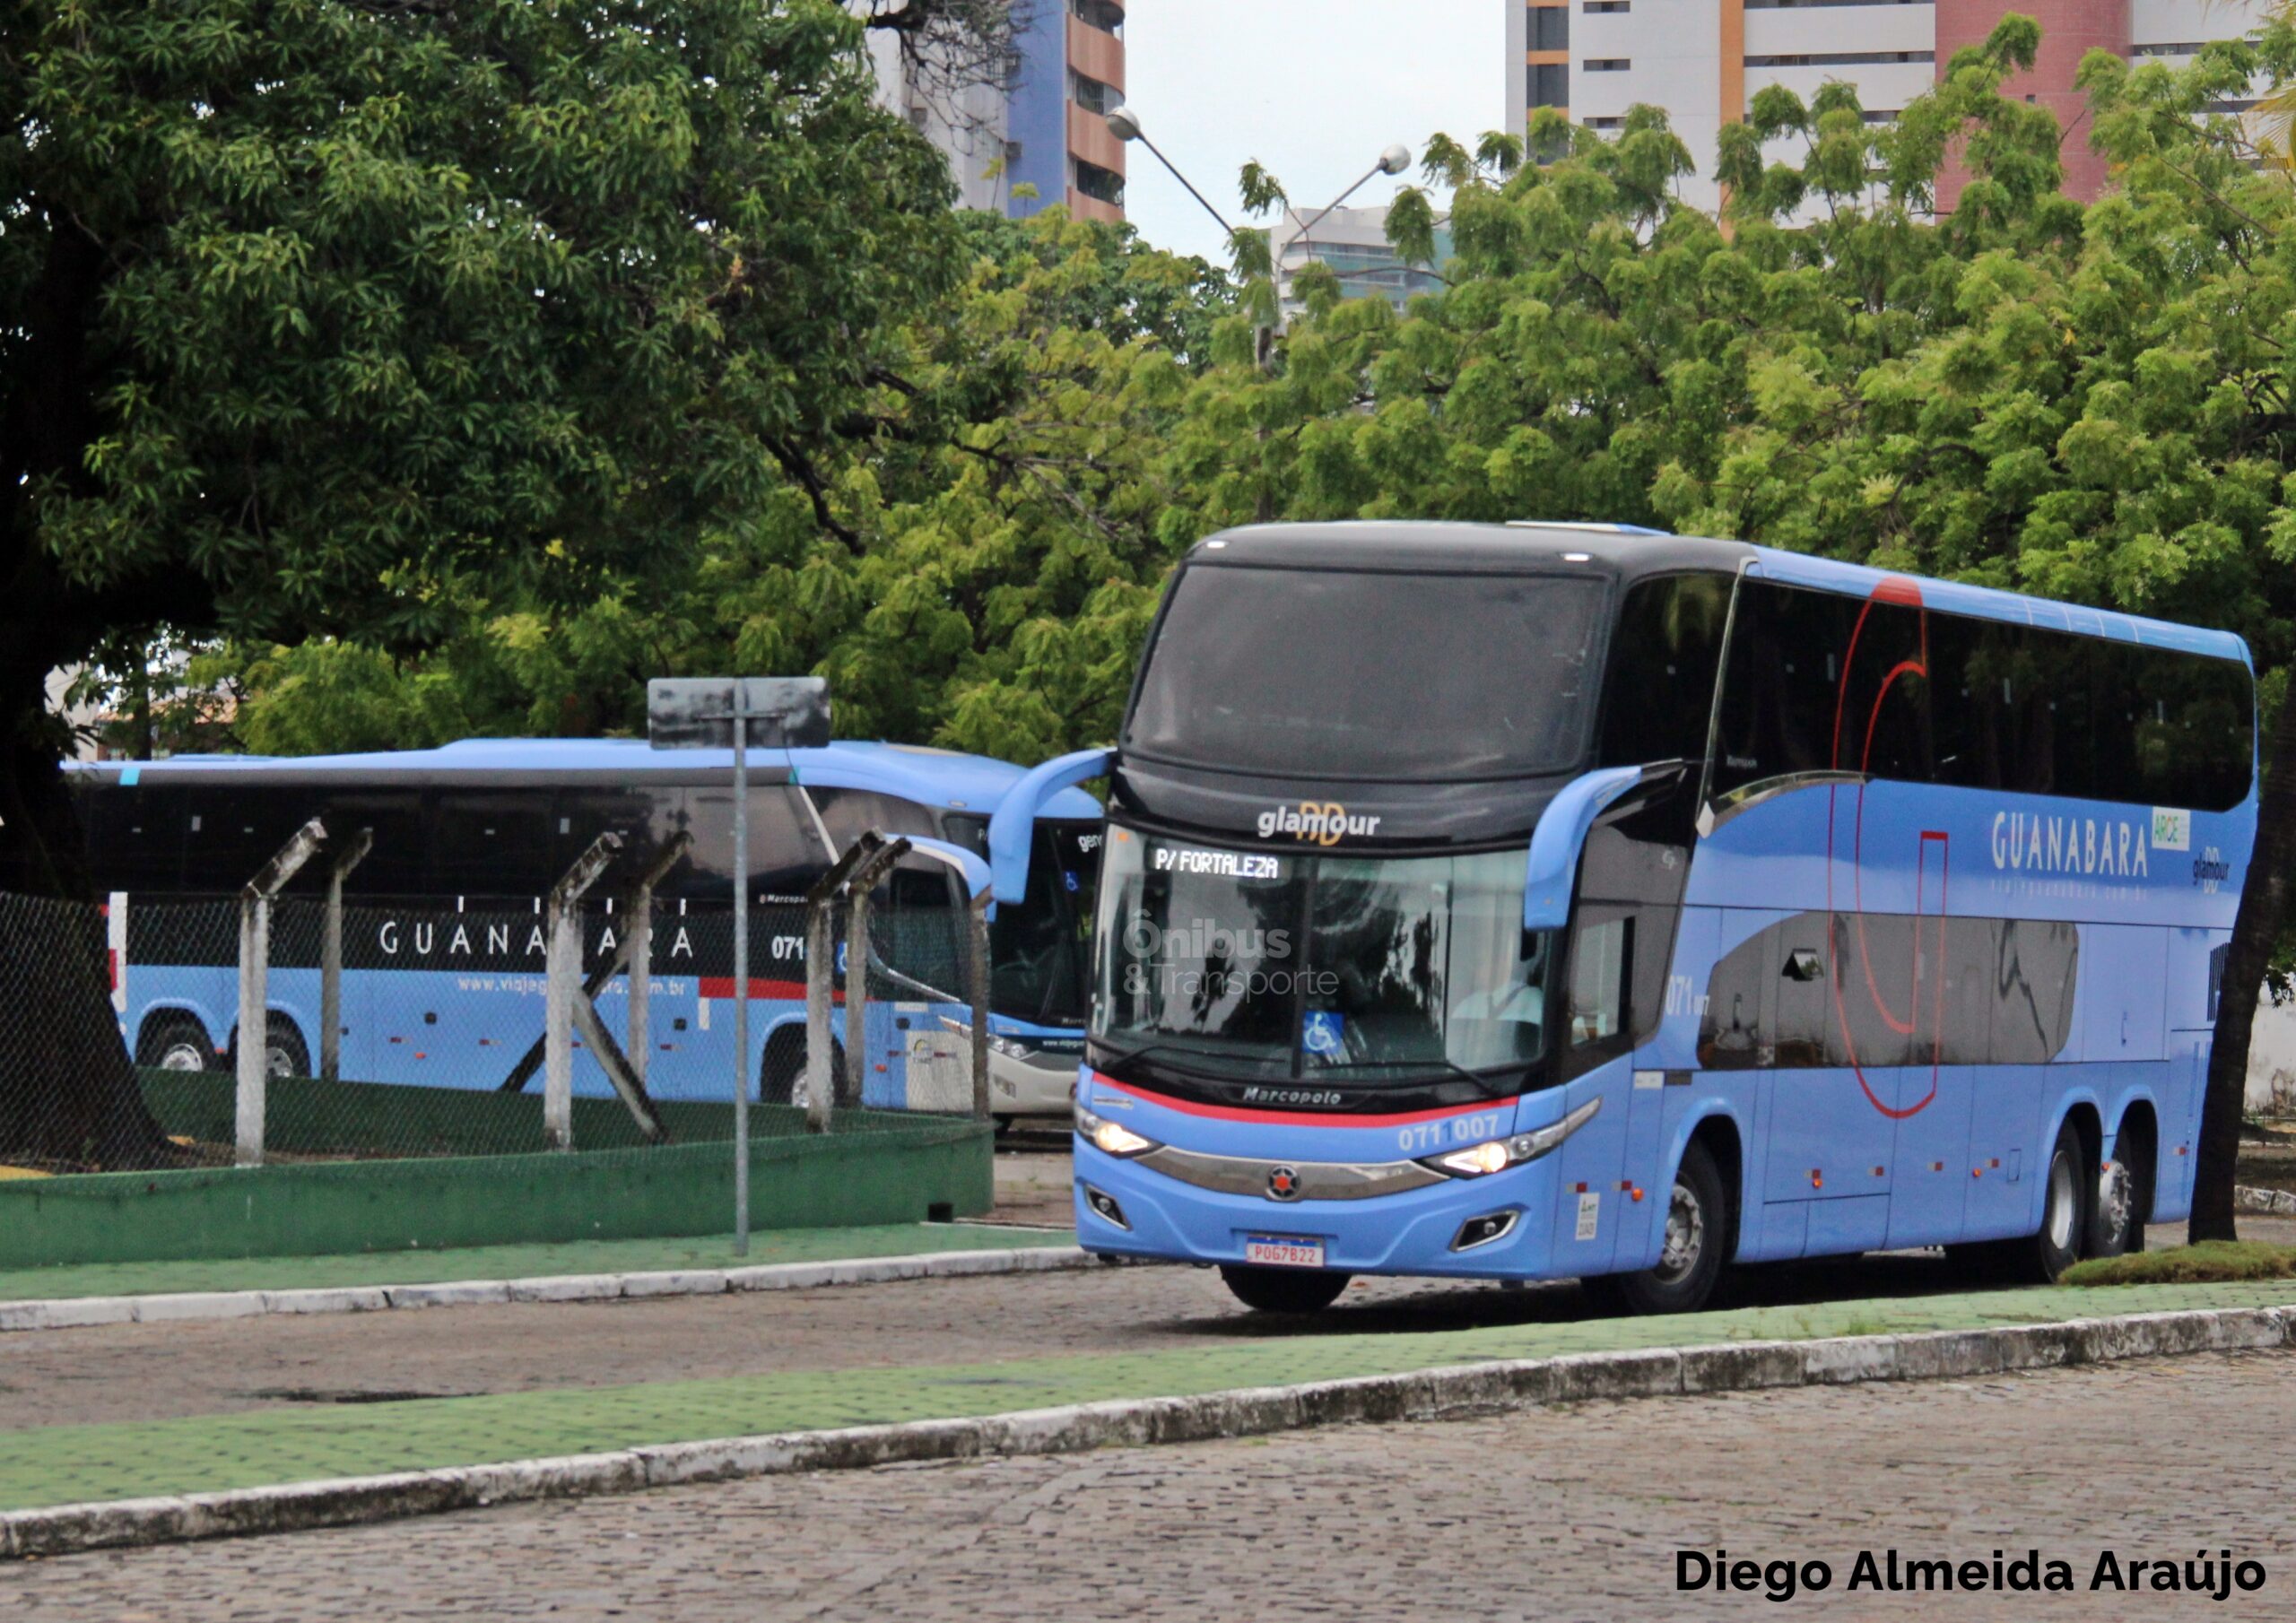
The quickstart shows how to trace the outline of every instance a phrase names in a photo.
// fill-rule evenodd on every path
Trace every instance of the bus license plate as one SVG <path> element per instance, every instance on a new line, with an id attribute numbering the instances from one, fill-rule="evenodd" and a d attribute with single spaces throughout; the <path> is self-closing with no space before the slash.
<path id="1" fill-rule="evenodd" d="M 1321 1238 L 1263 1235 L 1247 1236 L 1245 1261 L 1250 1264 L 1318 1269 L 1325 1267 L 1325 1245 Z"/>

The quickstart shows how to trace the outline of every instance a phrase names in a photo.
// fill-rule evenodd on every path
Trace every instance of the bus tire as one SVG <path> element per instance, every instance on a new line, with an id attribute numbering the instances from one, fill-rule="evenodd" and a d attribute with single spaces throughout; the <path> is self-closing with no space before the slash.
<path id="1" fill-rule="evenodd" d="M 2038 1232 L 2014 1246 L 2018 1274 L 2029 1280 L 2053 1284 L 2076 1259 L 2087 1237 L 2091 1191 L 2096 1181 L 2090 1171 L 2081 1137 L 2069 1120 L 2060 1127 L 2044 1176 L 2044 1209 Z"/>
<path id="2" fill-rule="evenodd" d="M 1352 1276 L 1335 1271 L 1300 1270 L 1224 1264 L 1219 1269 L 1223 1281 L 1239 1302 L 1254 1312 L 1297 1315 L 1313 1314 L 1329 1306 L 1345 1289 Z"/>
<path id="3" fill-rule="evenodd" d="M 272 1078 L 307 1077 L 313 1073 L 305 1044 L 291 1018 L 274 1012 L 269 1016 L 266 1029 L 265 1061 L 266 1075 Z M 230 1067 L 237 1070 L 239 1035 L 235 1029 L 229 1053 Z"/>
<path id="4" fill-rule="evenodd" d="M 765 1105 L 802 1106 L 805 1103 L 806 1036 L 804 1027 L 793 1025 L 776 1029 L 768 1038 L 761 1065 L 760 1098 Z"/>
<path id="5" fill-rule="evenodd" d="M 1722 1276 L 1734 1228 L 1726 1186 L 1705 1144 L 1694 1139 L 1686 1148 L 1671 1190 L 1661 1259 L 1651 1268 L 1630 1273 L 1600 1276 L 1582 1280 L 1582 1288 L 1600 1306 L 1634 1314 L 1695 1313 L 1707 1305 Z"/>
<path id="6" fill-rule="evenodd" d="M 2100 1171 L 2092 1197 L 2083 1254 L 2087 1257 L 2108 1258 L 2142 1250 L 2151 1189 L 2151 1168 L 2147 1161 L 2148 1151 L 2142 1135 L 2124 1130 L 2116 1145 L 2116 1158 Z"/>
<path id="7" fill-rule="evenodd" d="M 139 1066 L 186 1072 L 210 1071 L 217 1068 L 215 1051 L 203 1023 L 190 1014 L 177 1012 L 154 1015 L 146 1020 L 137 1041 L 135 1062 Z"/>

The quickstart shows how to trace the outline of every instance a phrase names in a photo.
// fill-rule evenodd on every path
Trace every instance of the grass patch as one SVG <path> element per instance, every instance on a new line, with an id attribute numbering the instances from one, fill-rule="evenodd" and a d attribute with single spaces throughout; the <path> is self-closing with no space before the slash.
<path id="1" fill-rule="evenodd" d="M 2062 1283 L 2079 1287 L 2252 1280 L 2296 1277 L 2296 1247 L 2253 1241 L 2209 1241 L 2193 1245 L 2078 1263 L 2065 1273 Z"/>

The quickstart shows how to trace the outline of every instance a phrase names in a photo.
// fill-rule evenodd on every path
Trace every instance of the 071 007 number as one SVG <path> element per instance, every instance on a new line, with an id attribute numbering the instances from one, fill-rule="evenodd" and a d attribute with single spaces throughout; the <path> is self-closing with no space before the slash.
<path id="1" fill-rule="evenodd" d="M 1478 1113 L 1431 1123 L 1416 1124 L 1398 1130 L 1397 1146 L 1408 1153 L 1422 1153 L 1451 1144 L 1478 1142 L 1502 1135 L 1505 1117 L 1500 1113 Z"/>

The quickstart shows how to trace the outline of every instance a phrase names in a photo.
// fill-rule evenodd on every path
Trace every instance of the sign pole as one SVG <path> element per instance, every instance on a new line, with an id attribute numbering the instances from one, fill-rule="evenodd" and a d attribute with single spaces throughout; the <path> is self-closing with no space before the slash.
<path id="1" fill-rule="evenodd" d="M 756 742 L 770 750 L 824 747 L 831 740 L 831 717 L 827 683 L 819 678 L 656 678 L 648 682 L 648 744 L 655 749 L 717 749 L 731 745 L 733 759 L 734 1000 L 735 1077 L 733 1130 L 735 1157 L 735 1255 L 747 1256 L 750 1224 L 749 1090 L 753 1074 L 749 1054 L 749 884 L 747 747 L 752 741 L 751 721 L 758 722 Z"/>
<path id="2" fill-rule="evenodd" d="M 737 679 L 733 684 L 734 873 L 735 894 L 734 919 L 735 993 L 735 1083 L 734 1104 L 735 1174 L 735 1255 L 745 1258 L 749 1245 L 750 1218 L 748 1095 L 749 885 L 746 746 L 748 728 L 747 682 Z"/>

